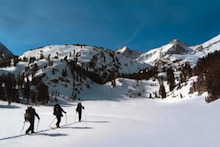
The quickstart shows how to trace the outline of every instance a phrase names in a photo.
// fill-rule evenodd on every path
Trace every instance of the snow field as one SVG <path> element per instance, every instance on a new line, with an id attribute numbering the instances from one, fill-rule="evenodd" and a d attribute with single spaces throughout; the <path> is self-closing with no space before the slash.
<path id="1" fill-rule="evenodd" d="M 215 103 L 205 104 L 203 96 L 199 97 L 198 96 L 187 100 L 172 103 L 171 100 L 159 100 L 139 99 L 141 98 L 116 101 L 84 101 L 82 103 L 86 108 L 82 117 L 85 121 L 80 123 L 76 123 L 60 129 L 51 130 L 34 135 L 5 140 L 0 140 L 0 147 L 6 147 L 21 146 L 23 147 L 32 145 L 33 147 L 42 146 L 61 146 L 70 147 L 74 146 L 81 147 L 96 147 L 109 146 L 131 147 L 136 146 L 140 147 L 144 146 L 159 147 L 177 147 L 192 147 L 196 146 L 205 147 L 209 146 L 216 147 L 220 145 L 219 136 L 220 138 L 220 120 L 219 116 L 220 112 L 219 107 L 220 101 L 216 101 Z M 16 135 L 19 135 L 21 131 L 23 123 L 23 116 L 26 106 L 18 104 L 13 104 L 10 109 L 7 103 L 0 101 L 0 118 L 1 116 L 0 127 L 1 133 L 0 138 Z M 48 127 L 54 118 L 52 114 L 53 111 L 51 106 L 34 106 L 41 118 L 39 126 L 39 130 L 48 129 Z M 67 112 L 67 119 L 68 123 L 73 122 L 75 117 L 76 102 L 63 105 L 63 109 Z M 61 121 L 61 125 L 66 123 L 65 114 Z M 35 124 L 35 130 L 37 123 L 37 118 Z M 28 126 L 26 123 L 25 128 L 26 130 Z M 55 122 L 51 125 L 54 126 Z"/>

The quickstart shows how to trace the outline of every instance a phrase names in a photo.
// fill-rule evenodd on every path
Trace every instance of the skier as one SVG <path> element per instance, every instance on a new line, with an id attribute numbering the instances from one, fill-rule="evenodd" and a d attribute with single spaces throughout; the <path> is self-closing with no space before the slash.
<path id="1" fill-rule="evenodd" d="M 83 109 L 85 109 L 84 105 L 83 107 L 80 101 L 77 105 L 76 111 L 78 112 L 79 116 L 79 122 L 81 122 L 82 110 Z"/>
<path id="2" fill-rule="evenodd" d="M 52 114 L 56 115 L 57 121 L 56 126 L 59 128 L 61 126 L 59 125 L 61 121 L 61 117 L 63 116 L 62 112 L 66 113 L 64 114 L 68 113 L 64 111 L 59 104 L 55 104 L 57 105 L 54 105 L 54 113 Z"/>
<path id="3" fill-rule="evenodd" d="M 38 119 L 39 121 L 40 119 L 39 115 L 38 115 L 33 107 L 28 107 L 26 110 L 25 117 L 25 121 L 29 121 L 30 123 L 30 125 L 28 129 L 26 130 L 26 134 L 28 134 L 31 130 L 31 133 L 36 133 L 34 131 L 34 127 L 35 115 Z"/>

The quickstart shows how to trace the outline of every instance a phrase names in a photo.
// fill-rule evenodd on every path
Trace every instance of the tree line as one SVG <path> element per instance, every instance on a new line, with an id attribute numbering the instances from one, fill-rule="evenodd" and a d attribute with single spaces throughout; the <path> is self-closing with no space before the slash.
<path id="1" fill-rule="evenodd" d="M 48 103 L 49 99 L 48 87 L 45 83 L 41 82 L 35 87 L 31 86 L 32 85 L 30 80 L 29 80 L 28 76 L 23 73 L 18 74 L 16 78 L 15 75 L 10 73 L 5 74 L 3 73 L 0 77 L 0 99 L 6 101 L 8 101 L 9 106 L 11 102 L 21 103 L 28 104 L 31 102 L 32 103 Z"/>
<path id="2" fill-rule="evenodd" d="M 198 76 L 198 79 L 196 83 L 194 83 L 194 87 L 196 91 L 203 92 L 208 91 L 209 95 L 206 99 L 207 102 L 211 102 L 219 98 L 220 96 L 220 56 L 220 51 L 216 51 L 212 53 L 210 53 L 204 57 L 199 59 L 197 64 L 194 69 L 194 74 Z"/>
<path id="3" fill-rule="evenodd" d="M 189 78 L 195 75 L 198 76 L 198 81 L 195 82 L 193 86 L 196 91 L 208 91 L 209 95 L 206 99 L 207 102 L 210 102 L 216 99 L 220 96 L 220 52 L 218 51 L 209 54 L 205 57 L 199 59 L 197 64 L 193 70 L 189 62 L 184 63 L 179 69 L 175 69 L 171 66 L 163 69 L 166 74 L 166 79 L 158 76 L 159 71 L 157 66 L 151 68 L 141 69 L 140 72 L 127 74 L 119 73 L 119 71 L 121 64 L 118 58 L 112 50 L 104 52 L 101 49 L 101 53 L 93 56 L 90 62 L 86 63 L 77 64 L 81 53 L 76 53 L 75 51 L 69 55 L 72 59 L 67 61 L 67 56 L 60 61 L 65 61 L 71 73 L 73 80 L 73 88 L 72 99 L 81 99 L 76 95 L 79 95 L 82 90 L 83 83 L 88 88 L 90 88 L 90 84 L 87 80 L 87 78 L 90 78 L 92 82 L 103 84 L 111 80 L 112 88 L 116 86 L 115 79 L 120 77 L 133 79 L 140 80 L 152 78 L 160 80 L 159 94 L 162 98 L 166 98 L 166 90 L 164 84 L 165 79 L 169 87 L 169 90 L 172 91 L 176 88 L 181 88 L 182 84 L 187 82 Z M 31 67 L 25 67 L 25 72 L 18 74 L 16 78 L 15 75 L 10 73 L 6 74 L 2 74 L 0 77 L 0 99 L 10 102 L 27 103 L 31 102 L 34 103 L 49 103 L 49 96 L 48 87 L 42 80 L 43 77 L 33 77 L 40 68 L 47 68 L 47 66 L 53 66 L 53 60 L 50 59 L 50 56 L 46 57 L 42 54 L 39 59 L 46 59 L 49 63 L 43 67 L 38 67 L 37 63 L 34 63 L 37 59 L 34 57 L 19 59 L 15 56 L 13 62 L 15 67 L 19 61 L 28 62 Z M 109 54 L 112 61 L 106 65 L 99 67 L 96 66 L 97 62 L 101 61 L 101 62 L 105 63 L 106 59 L 105 54 Z M 68 77 L 68 71 L 66 67 L 62 71 L 61 75 L 63 78 Z M 51 72 L 54 74 L 56 73 L 56 69 L 54 67 Z M 29 82 L 29 73 L 30 73 L 33 79 Z M 176 71 L 180 71 L 179 72 L 178 78 L 175 74 Z M 112 66 L 112 69 L 108 69 L 107 66 Z M 204 87 L 203 89 L 199 89 L 199 87 Z"/>

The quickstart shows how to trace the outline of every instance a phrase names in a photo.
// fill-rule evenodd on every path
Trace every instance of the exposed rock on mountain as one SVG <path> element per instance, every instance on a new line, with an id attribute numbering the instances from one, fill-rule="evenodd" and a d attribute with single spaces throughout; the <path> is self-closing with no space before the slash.
<path id="1" fill-rule="evenodd" d="M 177 39 L 172 40 L 169 44 L 170 44 L 174 45 L 172 46 L 168 49 L 166 54 L 172 55 L 173 54 L 179 54 L 183 55 L 181 54 L 186 54 L 192 51 L 192 50 L 188 48 L 189 46 L 188 44 L 184 42 Z"/>
<path id="2" fill-rule="evenodd" d="M 14 57 L 12 56 L 14 56 L 12 52 L 10 51 L 0 42 L 0 61 L 7 59 L 10 59 Z"/>
<path id="3" fill-rule="evenodd" d="M 116 53 L 123 55 L 128 58 L 135 59 L 136 59 L 143 53 L 141 52 L 136 50 L 132 50 L 126 46 L 122 47 L 124 48 L 118 49 L 117 48 Z"/>

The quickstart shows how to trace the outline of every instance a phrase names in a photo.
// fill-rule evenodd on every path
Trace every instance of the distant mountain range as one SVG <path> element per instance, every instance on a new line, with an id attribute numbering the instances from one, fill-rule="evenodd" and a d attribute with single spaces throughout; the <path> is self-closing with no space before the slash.
<path id="1" fill-rule="evenodd" d="M 4 68 L 0 68 L 0 75 L 3 74 L 11 73 L 17 76 L 21 74 L 26 75 L 33 86 L 32 88 L 38 85 L 42 82 L 49 86 L 49 91 L 53 91 L 59 89 L 61 93 L 70 96 L 77 93 L 78 95 L 85 87 L 89 88 L 93 82 L 101 84 L 112 81 L 112 86 L 114 86 L 114 82 L 116 78 L 146 79 L 146 80 L 158 72 L 154 71 L 151 71 L 152 67 L 157 67 L 161 73 L 163 71 L 159 69 L 167 68 L 171 66 L 176 72 L 181 68 L 184 63 L 188 62 L 194 68 L 199 58 L 202 58 L 208 54 L 220 49 L 220 35 L 217 36 L 202 44 L 194 46 L 191 46 L 184 42 L 177 39 L 173 40 L 167 44 L 155 49 L 152 49 L 145 53 L 135 50 L 130 49 L 126 46 L 115 51 L 107 49 L 103 49 L 102 47 L 92 46 L 82 44 L 66 45 L 51 45 L 28 51 L 16 59 L 12 53 L 2 44 L 0 42 L 0 54 L 1 52 L 0 60 L 11 59 L 11 63 L 7 63 L 11 66 Z"/>
<path id="2" fill-rule="evenodd" d="M 145 53 L 135 50 L 133 50 L 126 46 L 120 49 L 116 50 L 116 53 L 126 56 L 128 58 L 134 59 L 139 62 L 148 64 L 152 66 L 165 67 L 171 66 L 177 67 L 187 61 L 191 63 L 192 66 L 195 66 L 196 63 L 199 58 L 203 57 L 209 53 L 213 52 L 216 50 L 220 50 L 220 35 L 217 36 L 202 44 L 191 46 L 188 44 L 184 42 L 177 39 L 172 40 L 171 42 L 158 48 L 152 49 Z"/>
<path id="3" fill-rule="evenodd" d="M 191 46 L 185 42 L 181 41 L 177 39 L 172 40 L 171 42 L 158 48 L 152 49 L 147 52 L 144 53 L 138 50 L 133 50 L 126 46 L 116 50 L 115 53 L 118 54 L 122 55 L 130 59 L 133 59 L 141 63 L 145 63 L 150 65 L 152 66 L 156 65 L 160 66 L 164 66 L 164 65 L 168 66 L 172 64 L 176 64 L 174 65 L 180 64 L 183 62 L 188 61 L 194 66 L 199 58 L 200 58 L 206 55 L 211 52 L 213 52 L 216 50 L 220 50 L 219 46 L 220 42 L 220 35 L 217 36 L 202 44 Z M 13 57 L 14 56 L 12 52 L 5 47 L 1 42 L 0 44 L 0 60 L 9 59 Z M 52 51 L 58 53 L 63 47 L 63 49 L 67 47 L 60 45 L 55 45 L 53 46 L 47 46 L 43 48 L 38 49 L 37 51 L 42 51 L 49 47 Z M 36 51 L 27 51 L 29 52 L 23 54 L 20 58 L 24 56 L 29 53 L 33 55 L 38 56 L 40 55 L 40 53 L 36 53 Z M 86 45 L 83 45 L 84 48 L 87 48 Z M 93 48 L 100 48 L 98 47 L 93 47 Z M 106 51 L 102 48 L 105 53 Z M 88 48 L 92 48 L 91 46 Z M 73 49 L 75 48 L 77 47 L 73 47 Z M 56 56 L 54 55 L 52 54 L 52 56 Z M 58 51 L 53 51 L 56 50 Z"/>
<path id="4" fill-rule="evenodd" d="M 217 50 L 220 50 L 220 35 L 217 36 L 202 44 L 194 46 L 190 46 L 186 43 L 177 39 L 173 40 L 169 43 L 158 48 L 154 49 L 140 55 L 140 57 L 136 59 L 138 62 L 145 63 L 149 64 L 153 66 L 155 65 L 163 67 L 164 66 L 169 66 L 171 65 L 175 67 L 187 61 L 193 66 L 197 63 L 198 59 L 205 56 L 209 53 L 213 52 Z"/>

